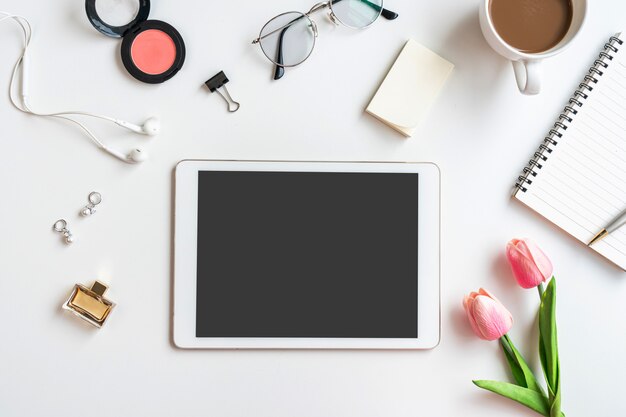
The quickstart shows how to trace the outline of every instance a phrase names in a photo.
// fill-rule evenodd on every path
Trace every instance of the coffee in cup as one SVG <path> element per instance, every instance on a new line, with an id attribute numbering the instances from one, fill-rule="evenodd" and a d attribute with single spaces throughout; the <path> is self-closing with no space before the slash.
<path id="1" fill-rule="evenodd" d="M 573 8 L 571 0 L 491 0 L 489 7 L 490 16 L 496 31 L 504 41 L 514 48 L 527 53 L 538 53 L 547 51 L 557 45 L 565 36 L 572 22 Z"/>
<path id="2" fill-rule="evenodd" d="M 587 0 L 480 0 L 480 25 L 488 44 L 497 52 L 512 62 L 518 88 L 524 94 L 538 94 L 541 88 L 541 61 L 562 51 L 567 47 L 579 32 L 584 22 L 587 10 Z"/>

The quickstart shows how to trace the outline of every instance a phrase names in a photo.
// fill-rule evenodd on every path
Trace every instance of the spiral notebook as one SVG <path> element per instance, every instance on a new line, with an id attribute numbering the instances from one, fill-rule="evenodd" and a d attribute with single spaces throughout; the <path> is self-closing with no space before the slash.
<path id="1" fill-rule="evenodd" d="M 580 241 L 586 244 L 615 217 L 626 208 L 626 53 L 623 34 L 615 34 L 607 43 L 597 59 L 542 142 L 515 185 L 514 197 Z M 591 248 L 626 271 L 626 225 L 591 247 Z"/>

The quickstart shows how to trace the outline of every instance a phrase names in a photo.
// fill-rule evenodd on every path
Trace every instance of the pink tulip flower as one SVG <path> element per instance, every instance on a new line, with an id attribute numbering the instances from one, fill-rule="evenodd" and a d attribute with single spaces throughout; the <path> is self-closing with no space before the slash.
<path id="1" fill-rule="evenodd" d="M 464 297 L 463 304 L 471 326 L 475 334 L 482 339 L 487 340 L 497 340 L 506 334 L 512 326 L 513 320 L 511 313 L 504 307 L 504 305 L 485 289 L 480 288 L 478 292 L 471 292 L 469 295 Z"/>
<path id="2" fill-rule="evenodd" d="M 542 250 L 533 242 L 528 239 L 513 239 L 506 245 L 506 254 L 514 275 L 517 281 L 520 286 L 527 289 L 536 287 L 547 280 L 552 276 L 553 268 L 552 263 Z"/>

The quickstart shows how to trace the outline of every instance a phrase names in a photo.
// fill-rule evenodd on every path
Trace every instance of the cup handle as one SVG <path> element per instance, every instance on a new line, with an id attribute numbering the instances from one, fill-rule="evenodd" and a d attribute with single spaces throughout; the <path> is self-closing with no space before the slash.
<path id="1" fill-rule="evenodd" d="M 517 61 L 512 61 L 514 72 L 518 87 L 521 93 L 528 95 L 535 95 L 539 93 L 541 89 L 542 68 L 540 60 L 519 60 Z"/>

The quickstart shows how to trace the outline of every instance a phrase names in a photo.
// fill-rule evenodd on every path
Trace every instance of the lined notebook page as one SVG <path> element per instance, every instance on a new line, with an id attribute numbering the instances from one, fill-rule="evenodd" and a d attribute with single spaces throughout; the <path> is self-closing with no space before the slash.
<path id="1" fill-rule="evenodd" d="M 595 234 L 607 225 L 626 208 L 626 42 L 622 45 L 615 44 L 619 52 L 607 51 L 614 57 L 611 61 L 605 58 L 608 68 L 597 67 L 604 72 L 601 76 L 593 75 L 598 79 L 598 83 L 589 83 L 593 88 L 586 99 L 581 99 L 582 107 L 573 106 L 579 111 L 576 115 L 568 114 L 572 119 L 572 123 L 565 123 L 568 129 L 558 129 L 562 137 L 553 137 L 557 144 L 550 145 L 551 152 L 542 152 L 548 160 L 538 162 L 542 165 L 540 169 L 534 168 L 536 175 L 528 177 L 529 181 L 524 186 L 526 190 L 517 190 L 515 197 L 579 240 L 587 244 Z M 626 225 L 590 247 L 626 271 Z"/>

